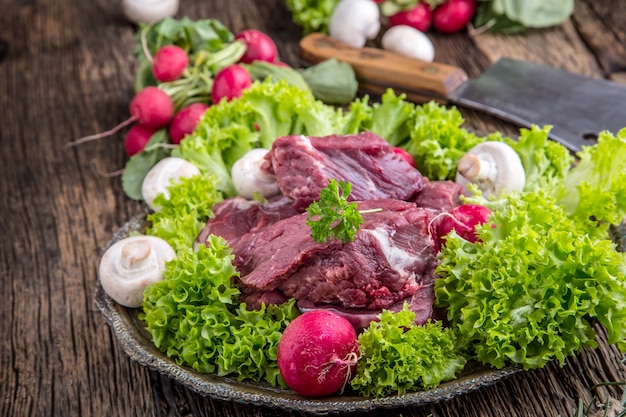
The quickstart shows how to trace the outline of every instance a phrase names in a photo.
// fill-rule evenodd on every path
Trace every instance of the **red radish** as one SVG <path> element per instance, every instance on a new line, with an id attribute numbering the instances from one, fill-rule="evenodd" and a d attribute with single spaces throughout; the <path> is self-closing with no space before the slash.
<path id="1" fill-rule="evenodd" d="M 214 104 L 218 103 L 224 98 L 228 101 L 240 96 L 242 92 L 252 84 L 252 79 L 249 73 L 241 66 L 237 64 L 233 64 L 223 69 L 216 74 L 211 94 L 211 99 Z"/>
<path id="2" fill-rule="evenodd" d="M 402 148 L 398 147 L 393 147 L 393 152 L 402 158 L 402 159 L 411 164 L 411 166 L 416 167 L 416 165 L 413 156 L 407 151 Z"/>
<path id="3" fill-rule="evenodd" d="M 477 242 L 479 239 L 476 234 L 475 227 L 487 222 L 489 215 L 493 212 L 485 206 L 474 204 L 465 204 L 456 207 L 449 211 L 441 214 L 438 217 L 439 221 L 436 225 L 436 232 L 437 242 L 440 247 L 444 245 L 446 237 L 453 230 L 462 238 L 471 242 Z"/>
<path id="4" fill-rule="evenodd" d="M 470 21 L 474 14 L 476 7 L 475 0 L 447 0 L 446 2 L 436 7 L 432 13 L 433 25 L 437 30 L 443 33 L 453 33 L 462 30 Z"/>
<path id="5" fill-rule="evenodd" d="M 146 126 L 154 129 L 158 129 L 167 125 L 173 116 L 174 112 L 174 107 L 173 102 L 169 95 L 157 87 L 153 86 L 148 86 L 141 90 L 131 101 L 129 106 L 131 117 Z"/>
<path id="6" fill-rule="evenodd" d="M 236 35 L 235 39 L 243 41 L 247 47 L 245 54 L 241 57 L 240 62 L 249 64 L 256 60 L 270 62 L 274 62 L 278 55 L 276 46 L 273 40 L 266 34 L 256 29 L 249 29 L 243 31 Z"/>
<path id="7" fill-rule="evenodd" d="M 145 147 L 156 130 L 145 126 L 141 124 L 136 124 L 130 128 L 125 138 L 125 149 L 128 156 L 132 156 L 142 151 Z"/>
<path id="8" fill-rule="evenodd" d="M 277 348 L 277 364 L 282 377 L 290 388 L 301 395 L 311 397 L 319 397 L 332 394 L 341 391 L 349 380 L 351 376 L 359 356 L 359 351 L 356 332 L 354 328 L 347 319 L 336 313 L 326 310 L 313 310 L 304 313 L 293 320 L 286 328 L 282 335 Z"/>
<path id="9" fill-rule="evenodd" d="M 432 23 L 432 12 L 428 4 L 424 2 L 420 2 L 413 8 L 399 12 L 389 17 L 389 22 L 392 26 L 405 25 L 410 26 L 422 32 L 425 32 L 429 30 Z"/>
<path id="10" fill-rule="evenodd" d="M 168 128 L 168 132 L 171 142 L 178 145 L 186 135 L 192 133 L 197 125 L 202 116 L 209 107 L 206 103 L 194 103 L 185 107 L 176 113 L 170 122 Z"/>
<path id="11" fill-rule="evenodd" d="M 170 44 L 162 47 L 157 51 L 153 58 L 152 65 L 152 70 L 155 77 L 158 81 L 163 82 L 173 81 L 179 79 L 183 74 L 189 62 L 189 57 L 185 50 L 176 45 Z"/>
<path id="12" fill-rule="evenodd" d="M 174 113 L 174 105 L 172 100 L 169 95 L 157 87 L 153 86 L 148 86 L 137 93 L 130 102 L 129 109 L 131 117 L 109 130 L 104 132 L 84 137 L 68 144 L 67 146 L 72 146 L 89 141 L 112 135 L 124 127 L 136 122 L 153 129 L 159 129 L 167 125 L 171 119 Z"/>

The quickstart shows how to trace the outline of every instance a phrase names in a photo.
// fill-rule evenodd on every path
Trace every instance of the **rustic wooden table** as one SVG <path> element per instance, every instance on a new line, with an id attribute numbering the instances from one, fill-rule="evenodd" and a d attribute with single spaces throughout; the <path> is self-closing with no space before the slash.
<path id="1" fill-rule="evenodd" d="M 294 415 L 298 414 L 204 397 L 128 359 L 93 301 L 99 252 L 117 229 L 142 208 L 140 204 L 125 198 L 119 177 L 98 175 L 98 170 L 110 172 L 122 168 L 126 160 L 120 136 L 67 150 L 63 144 L 86 134 L 111 128 L 126 117 L 136 68 L 131 49 L 136 28 L 123 18 L 118 1 L 26 0 L 2 0 L 0 18 L 0 370 L 0 416 L 235 416 Z M 597 77 L 606 77 L 626 84 L 626 1 L 577 0 L 573 18 L 559 27 L 515 35 L 433 35 L 437 60 L 462 67 L 473 78 L 500 56 L 525 59 Z M 624 388 L 616 384 L 592 389 L 595 384 L 626 380 L 623 356 L 600 335 L 599 347 L 569 359 L 563 368 L 552 364 L 540 370 L 521 373 L 496 384 L 435 405 L 371 411 L 370 416 L 540 416 L 570 416 L 580 400 L 620 398 Z M 182 0 L 178 16 L 218 19 L 235 32 L 254 26 L 275 38 L 284 61 L 298 65 L 297 44 L 300 34 L 282 0 Z M 497 130 L 514 133 L 515 127 L 471 112 L 464 112 L 469 126 L 486 132 Z"/>

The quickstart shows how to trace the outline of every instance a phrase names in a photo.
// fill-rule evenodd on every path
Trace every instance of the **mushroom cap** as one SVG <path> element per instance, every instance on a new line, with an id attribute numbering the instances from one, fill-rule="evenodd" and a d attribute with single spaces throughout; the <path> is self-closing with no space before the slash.
<path id="1" fill-rule="evenodd" d="M 408 25 L 398 25 L 390 28 L 385 32 L 381 40 L 382 47 L 387 50 L 426 62 L 431 62 L 434 60 L 435 52 L 433 43 L 426 34 Z"/>
<path id="2" fill-rule="evenodd" d="M 380 12 L 377 4 L 370 0 L 341 0 L 335 7 L 329 21 L 328 30 L 330 36 L 335 39 L 355 48 L 362 48 L 368 39 L 374 39 L 380 30 L 381 25 L 380 18 Z"/>
<path id="3" fill-rule="evenodd" d="M 174 259 L 176 255 L 174 249 L 164 240 L 155 236 L 146 236 L 142 235 L 125 238 L 115 243 L 107 249 L 100 260 L 99 271 L 100 282 L 105 292 L 115 301 L 123 306 L 133 308 L 140 307 L 142 303 L 145 289 L 148 285 L 162 280 L 166 262 Z"/>
<path id="4" fill-rule="evenodd" d="M 455 181 L 466 189 L 469 183 L 477 184 L 485 197 L 493 196 L 497 197 L 504 193 L 519 192 L 523 191 L 526 183 L 526 176 L 524 167 L 518 154 L 513 148 L 504 142 L 492 141 L 485 141 L 470 149 L 459 161 Z"/>
<path id="5" fill-rule="evenodd" d="M 265 160 L 265 157 L 269 151 L 262 148 L 256 148 L 249 151 L 232 165 L 231 175 L 234 186 L 240 196 L 249 199 L 253 198 L 255 193 L 259 193 L 267 198 L 274 196 L 280 193 L 278 184 L 274 175 L 268 172 L 264 171 L 261 167 Z"/>
<path id="6" fill-rule="evenodd" d="M 170 197 L 166 188 L 178 181 L 182 177 L 191 177 L 200 174 L 200 169 L 190 162 L 182 158 L 174 157 L 166 157 L 153 166 L 146 175 L 142 183 L 142 195 L 145 202 L 154 210 L 159 210 L 153 203 L 154 199 L 160 194 L 164 194 L 166 198 Z"/>
<path id="7" fill-rule="evenodd" d="M 142 23 L 149 24 L 154 23 L 166 17 L 172 17 L 177 13 L 179 6 L 179 0 L 122 0 L 122 12 L 127 19 L 138 24 Z"/>

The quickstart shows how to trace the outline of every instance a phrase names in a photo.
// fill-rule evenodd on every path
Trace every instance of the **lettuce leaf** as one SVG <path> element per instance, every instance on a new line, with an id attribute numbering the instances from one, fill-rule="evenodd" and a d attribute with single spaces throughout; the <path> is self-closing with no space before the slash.
<path id="1" fill-rule="evenodd" d="M 462 127 L 464 120 L 459 110 L 454 107 L 447 108 L 433 101 L 420 106 L 416 106 L 414 114 L 411 120 L 412 128 L 410 132 L 410 141 L 399 145 L 414 156 L 417 165 L 422 173 L 431 180 L 437 180 L 454 179 L 457 164 L 459 159 L 474 146 L 486 139 L 482 138 Z"/>
<path id="2" fill-rule="evenodd" d="M 577 155 L 579 161 L 557 187 L 554 193 L 559 203 L 569 215 L 588 226 L 586 232 L 602 236 L 606 234 L 608 226 L 612 224 L 619 225 L 626 216 L 626 127 L 615 134 L 605 131 L 600 133 L 597 145 L 585 147 Z"/>
<path id="3" fill-rule="evenodd" d="M 277 345 L 285 326 L 298 315 L 294 300 L 279 306 L 273 305 L 249 312 L 244 304 L 238 304 L 239 290 L 232 280 L 238 275 L 232 263 L 231 250 L 222 238 L 212 235 L 206 246 L 200 245 L 197 251 L 191 249 L 179 251 L 177 258 L 167 264 L 165 279 L 149 286 L 144 295 L 143 310 L 139 317 L 144 321 L 155 346 L 169 357 L 174 358 L 177 364 L 188 366 L 201 373 L 214 373 L 221 376 L 236 375 L 238 380 L 265 381 L 273 385 L 286 386 L 280 375 L 276 361 Z"/>
<path id="4" fill-rule="evenodd" d="M 213 177 L 202 175 L 197 175 L 189 178 L 181 177 L 179 181 L 167 187 L 169 198 L 162 194 L 158 195 L 154 200 L 154 204 L 159 207 L 159 211 L 148 214 L 147 219 L 151 224 L 144 233 L 162 238 L 166 241 L 177 251 L 190 248 L 209 218 L 213 215 L 212 208 L 214 204 L 222 200 L 222 195 L 216 187 L 216 182 Z"/>
<path id="5" fill-rule="evenodd" d="M 554 184 L 560 183 L 568 174 L 571 167 L 574 161 L 574 158 L 565 147 L 549 139 L 550 126 L 541 127 L 534 125 L 529 129 L 521 128 L 518 140 L 505 140 L 516 152 L 519 155 L 526 174 L 526 180 L 525 191 L 532 191 L 546 188 Z"/>
<path id="6" fill-rule="evenodd" d="M 301 27 L 304 33 L 320 32 L 324 33 L 328 33 L 328 25 L 333 11 L 340 0 L 286 0 L 286 5 L 292 16 L 292 20 Z"/>
<path id="7" fill-rule="evenodd" d="M 464 240 L 454 233 L 448 236 L 437 272 L 440 278 L 435 282 L 436 305 L 446 308 L 451 325 L 458 334 L 460 345 L 481 362 L 499 368 L 511 363 L 519 364 L 526 368 L 538 368 L 555 359 L 560 363 L 583 348 L 597 346 L 593 324 L 596 320 L 607 329 L 609 342 L 617 344 L 621 350 L 626 348 L 626 256 L 616 250 L 612 241 L 587 235 L 582 224 L 569 217 L 562 206 L 557 205 L 555 198 L 544 192 L 532 192 L 508 199 L 508 204 L 493 213 L 492 220 L 495 227 L 481 226 L 479 232 L 482 243 L 473 244 Z"/>
<path id="8" fill-rule="evenodd" d="M 350 384 L 360 395 L 380 397 L 436 387 L 442 382 L 453 379 L 464 367 L 466 359 L 455 350 L 455 336 L 451 329 L 443 328 L 440 321 L 432 321 L 422 326 L 413 325 L 415 314 L 405 304 L 404 309 L 398 312 L 383 311 L 379 322 L 373 322 L 358 338 L 360 353 L 356 374 Z"/>

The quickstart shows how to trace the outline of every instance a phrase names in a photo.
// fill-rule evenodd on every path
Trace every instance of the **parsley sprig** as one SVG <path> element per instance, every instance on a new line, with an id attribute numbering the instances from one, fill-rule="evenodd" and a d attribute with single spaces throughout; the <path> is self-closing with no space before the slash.
<path id="1" fill-rule="evenodd" d="M 352 188 L 352 184 L 346 181 L 340 180 L 330 179 L 327 187 L 320 190 L 320 194 L 319 201 L 313 202 L 307 209 L 307 224 L 311 229 L 311 235 L 314 240 L 319 243 L 323 243 L 332 238 L 340 240 L 344 243 L 352 242 L 363 221 L 361 214 L 365 211 L 359 211 L 356 203 L 349 203 L 347 200 Z"/>

